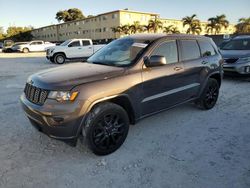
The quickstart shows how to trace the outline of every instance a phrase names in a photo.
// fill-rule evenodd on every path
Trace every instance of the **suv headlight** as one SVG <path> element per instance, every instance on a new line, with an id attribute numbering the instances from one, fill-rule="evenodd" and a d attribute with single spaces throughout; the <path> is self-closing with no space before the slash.
<path id="1" fill-rule="evenodd" d="M 71 101 L 71 102 L 75 100 L 78 95 L 79 92 L 75 92 L 61 91 L 51 91 L 48 96 L 48 98 L 53 99 L 54 99 L 59 102 L 70 101 Z"/>

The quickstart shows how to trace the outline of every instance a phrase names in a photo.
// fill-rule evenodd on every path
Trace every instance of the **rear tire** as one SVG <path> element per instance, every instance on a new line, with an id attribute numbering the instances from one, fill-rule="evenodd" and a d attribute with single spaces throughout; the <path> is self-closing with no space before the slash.
<path id="1" fill-rule="evenodd" d="M 86 119 L 85 124 L 82 131 L 86 143 L 88 147 L 94 154 L 99 155 L 106 155 L 111 153 L 117 150 L 124 142 L 127 136 L 129 128 L 129 118 L 126 111 L 120 106 L 113 103 L 106 102 L 98 105 L 93 108 L 89 113 Z"/>
<path id="2" fill-rule="evenodd" d="M 65 55 L 60 53 L 58 55 L 57 53 L 54 57 L 54 62 L 58 64 L 64 64 L 66 59 Z"/>
<path id="3" fill-rule="evenodd" d="M 212 109 L 215 105 L 217 101 L 219 94 L 219 85 L 216 79 L 210 78 L 209 77 L 207 84 L 202 93 L 200 98 L 196 101 L 197 106 L 205 110 L 207 110 Z"/>
<path id="4" fill-rule="evenodd" d="M 29 49 L 27 48 L 25 48 L 21 51 L 24 53 L 29 53 Z"/>

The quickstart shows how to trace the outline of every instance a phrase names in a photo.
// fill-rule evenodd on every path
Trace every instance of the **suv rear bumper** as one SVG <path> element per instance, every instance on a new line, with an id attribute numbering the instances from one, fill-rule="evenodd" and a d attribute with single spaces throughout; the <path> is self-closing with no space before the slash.
<path id="1" fill-rule="evenodd" d="M 34 126 L 40 131 L 53 138 L 63 140 L 73 140 L 77 138 L 78 136 L 79 129 L 81 125 L 83 118 L 84 117 L 77 114 L 80 114 L 76 111 L 72 113 L 73 108 L 70 108 L 74 106 L 70 106 L 65 108 L 60 107 L 59 105 L 64 105 L 59 103 L 58 106 L 52 105 L 47 102 L 42 106 L 41 106 L 34 104 L 27 100 L 24 94 L 22 94 L 20 99 L 22 107 L 24 110 L 27 117 L 33 121 L 32 125 Z M 59 109 L 63 109 L 63 113 L 62 110 L 57 110 Z"/>

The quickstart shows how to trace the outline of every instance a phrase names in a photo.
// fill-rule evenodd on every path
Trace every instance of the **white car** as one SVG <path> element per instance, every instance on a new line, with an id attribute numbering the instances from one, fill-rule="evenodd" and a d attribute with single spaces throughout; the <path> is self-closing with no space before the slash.
<path id="1" fill-rule="evenodd" d="M 63 64 L 66 60 L 79 59 L 85 59 L 89 57 L 104 46 L 106 45 L 93 45 L 93 43 L 91 39 L 70 39 L 61 44 L 61 45 L 48 48 L 47 47 L 46 53 L 47 51 L 46 57 L 52 62 L 59 64 Z"/>
<path id="2" fill-rule="evenodd" d="M 55 46 L 55 44 L 48 42 L 46 42 L 39 40 L 35 41 L 28 42 L 24 44 L 16 45 L 14 50 L 15 51 L 24 52 L 22 53 L 35 52 L 44 51 L 49 47 Z"/>

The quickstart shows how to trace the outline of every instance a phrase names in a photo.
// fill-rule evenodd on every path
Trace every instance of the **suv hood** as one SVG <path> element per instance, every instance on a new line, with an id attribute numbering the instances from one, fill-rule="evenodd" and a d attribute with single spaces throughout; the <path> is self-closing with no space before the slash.
<path id="1" fill-rule="evenodd" d="M 29 77 L 27 82 L 32 84 L 37 87 L 49 90 L 69 91 L 70 90 L 77 85 L 78 85 L 95 81 L 107 79 L 121 75 L 125 70 L 125 68 L 109 66 L 101 65 L 86 63 L 75 63 L 67 65 L 66 65 L 55 68 L 45 70 L 32 75 Z"/>
<path id="2" fill-rule="evenodd" d="M 250 57 L 250 50 L 220 50 L 221 53 L 223 58 L 227 58 L 225 59 L 232 58 L 239 58 L 246 57 Z"/>

